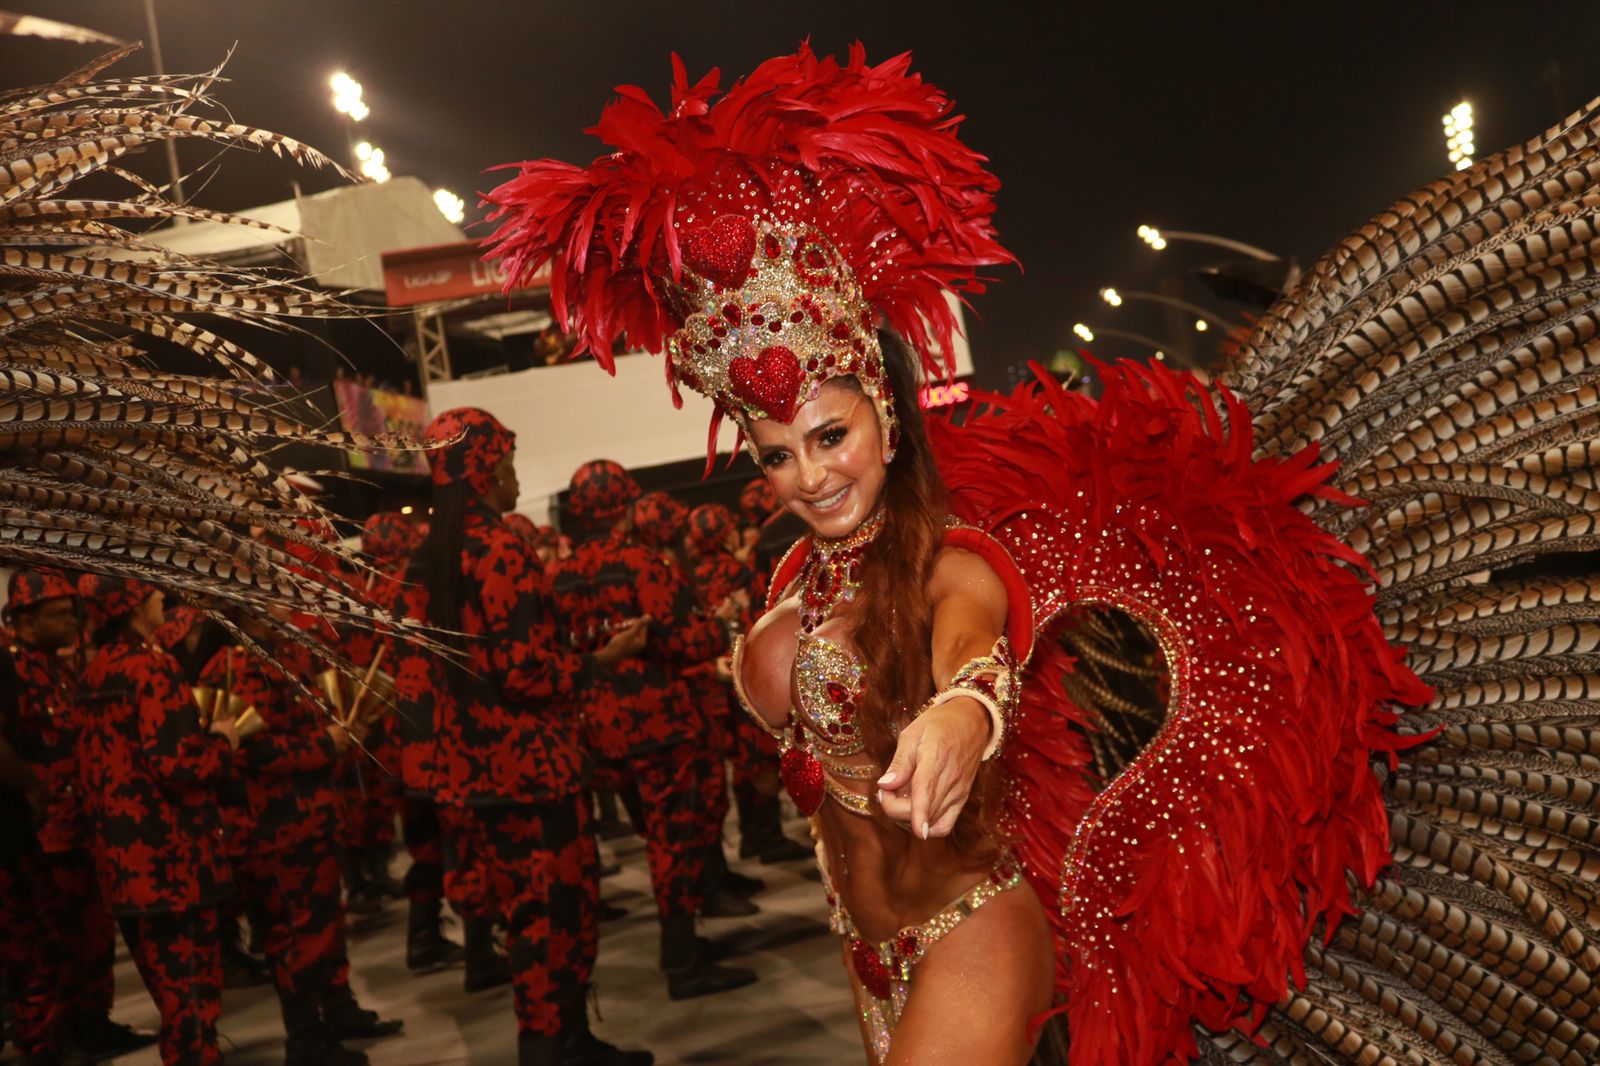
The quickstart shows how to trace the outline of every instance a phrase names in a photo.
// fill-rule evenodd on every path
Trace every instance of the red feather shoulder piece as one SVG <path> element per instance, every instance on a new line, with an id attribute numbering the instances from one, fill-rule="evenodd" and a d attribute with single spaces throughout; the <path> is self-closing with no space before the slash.
<path id="1" fill-rule="evenodd" d="M 1352 912 L 1347 874 L 1368 885 L 1388 858 L 1388 823 L 1371 756 L 1408 745 L 1392 731 L 1398 705 L 1425 703 L 1429 694 L 1378 629 L 1361 558 L 1294 506 L 1305 495 L 1335 496 L 1312 449 L 1285 459 L 1253 459 L 1249 417 L 1234 397 L 1164 368 L 1104 367 L 1105 395 L 1097 403 L 1046 378 L 990 405 L 960 429 L 936 422 L 930 430 L 959 515 L 1006 546 L 1028 587 L 1040 636 L 1023 685 L 1027 703 L 1005 758 L 1011 777 L 1008 817 L 1029 877 L 1055 920 L 1063 997 L 1075 1065 L 1184 1062 L 1197 1051 L 1191 1026 L 1248 1028 L 1252 1013 L 1277 1002 L 1300 972 L 1307 940 Z M 1105 780 L 1088 776 L 1087 738 L 1106 721 L 1067 700 L 1060 683 L 1067 661 L 1055 625 L 1081 608 L 1110 608 L 1133 616 L 1154 636 L 1165 663 L 1171 698 L 1155 737 Z"/>

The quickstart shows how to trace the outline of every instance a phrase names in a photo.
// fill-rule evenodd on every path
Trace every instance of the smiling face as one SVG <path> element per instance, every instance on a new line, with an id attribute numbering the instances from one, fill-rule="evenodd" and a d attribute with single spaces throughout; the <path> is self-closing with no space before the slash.
<path id="1" fill-rule="evenodd" d="M 749 431 L 759 455 L 759 462 L 780 502 L 807 523 L 817 536 L 834 540 L 849 534 L 876 510 L 887 474 L 878 419 L 874 405 L 851 378 L 835 378 L 822 386 L 816 398 L 803 404 L 788 425 L 769 419 L 752 422 Z"/>

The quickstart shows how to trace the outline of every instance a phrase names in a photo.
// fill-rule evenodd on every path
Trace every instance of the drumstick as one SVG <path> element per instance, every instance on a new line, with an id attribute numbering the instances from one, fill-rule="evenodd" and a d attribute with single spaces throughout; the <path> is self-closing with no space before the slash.
<path id="1" fill-rule="evenodd" d="M 346 719 L 347 728 L 355 724 L 364 698 L 375 677 L 387 649 L 385 644 L 379 648 L 368 668 L 360 687 L 353 697 L 350 711 Z"/>

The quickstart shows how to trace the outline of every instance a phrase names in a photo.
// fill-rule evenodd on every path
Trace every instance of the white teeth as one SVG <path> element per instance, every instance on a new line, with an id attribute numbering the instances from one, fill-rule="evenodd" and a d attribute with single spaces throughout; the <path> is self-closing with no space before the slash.
<path id="1" fill-rule="evenodd" d="M 836 504 L 841 500 L 848 490 L 847 486 L 831 496 L 824 499 L 810 502 L 810 506 L 817 509 L 826 509 Z"/>

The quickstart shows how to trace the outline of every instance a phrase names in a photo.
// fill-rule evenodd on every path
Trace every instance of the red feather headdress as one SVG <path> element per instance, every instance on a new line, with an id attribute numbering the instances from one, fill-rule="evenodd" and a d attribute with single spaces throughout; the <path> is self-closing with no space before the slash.
<path id="1" fill-rule="evenodd" d="M 946 95 L 909 71 L 909 53 L 870 67 L 858 42 L 845 62 L 815 56 L 806 44 L 794 55 L 771 59 L 720 96 L 718 71 L 691 85 L 675 55 L 672 109 L 666 114 L 638 87 L 623 86 L 591 132 L 618 150 L 582 167 L 547 159 L 510 165 L 519 173 L 487 195 L 498 227 L 487 243 L 515 288 L 549 262 L 556 319 L 610 372 L 615 342 L 668 354 L 667 376 L 676 402 L 678 380 L 707 395 L 742 425 L 768 416 L 785 422 L 830 377 L 855 374 L 878 405 L 887 451 L 894 445 L 892 407 L 875 331 L 880 318 L 915 349 L 929 378 L 945 377 L 956 321 L 944 292 L 982 292 L 978 268 L 1014 261 L 994 237 L 991 221 L 997 180 L 956 134 L 960 121 Z"/>

